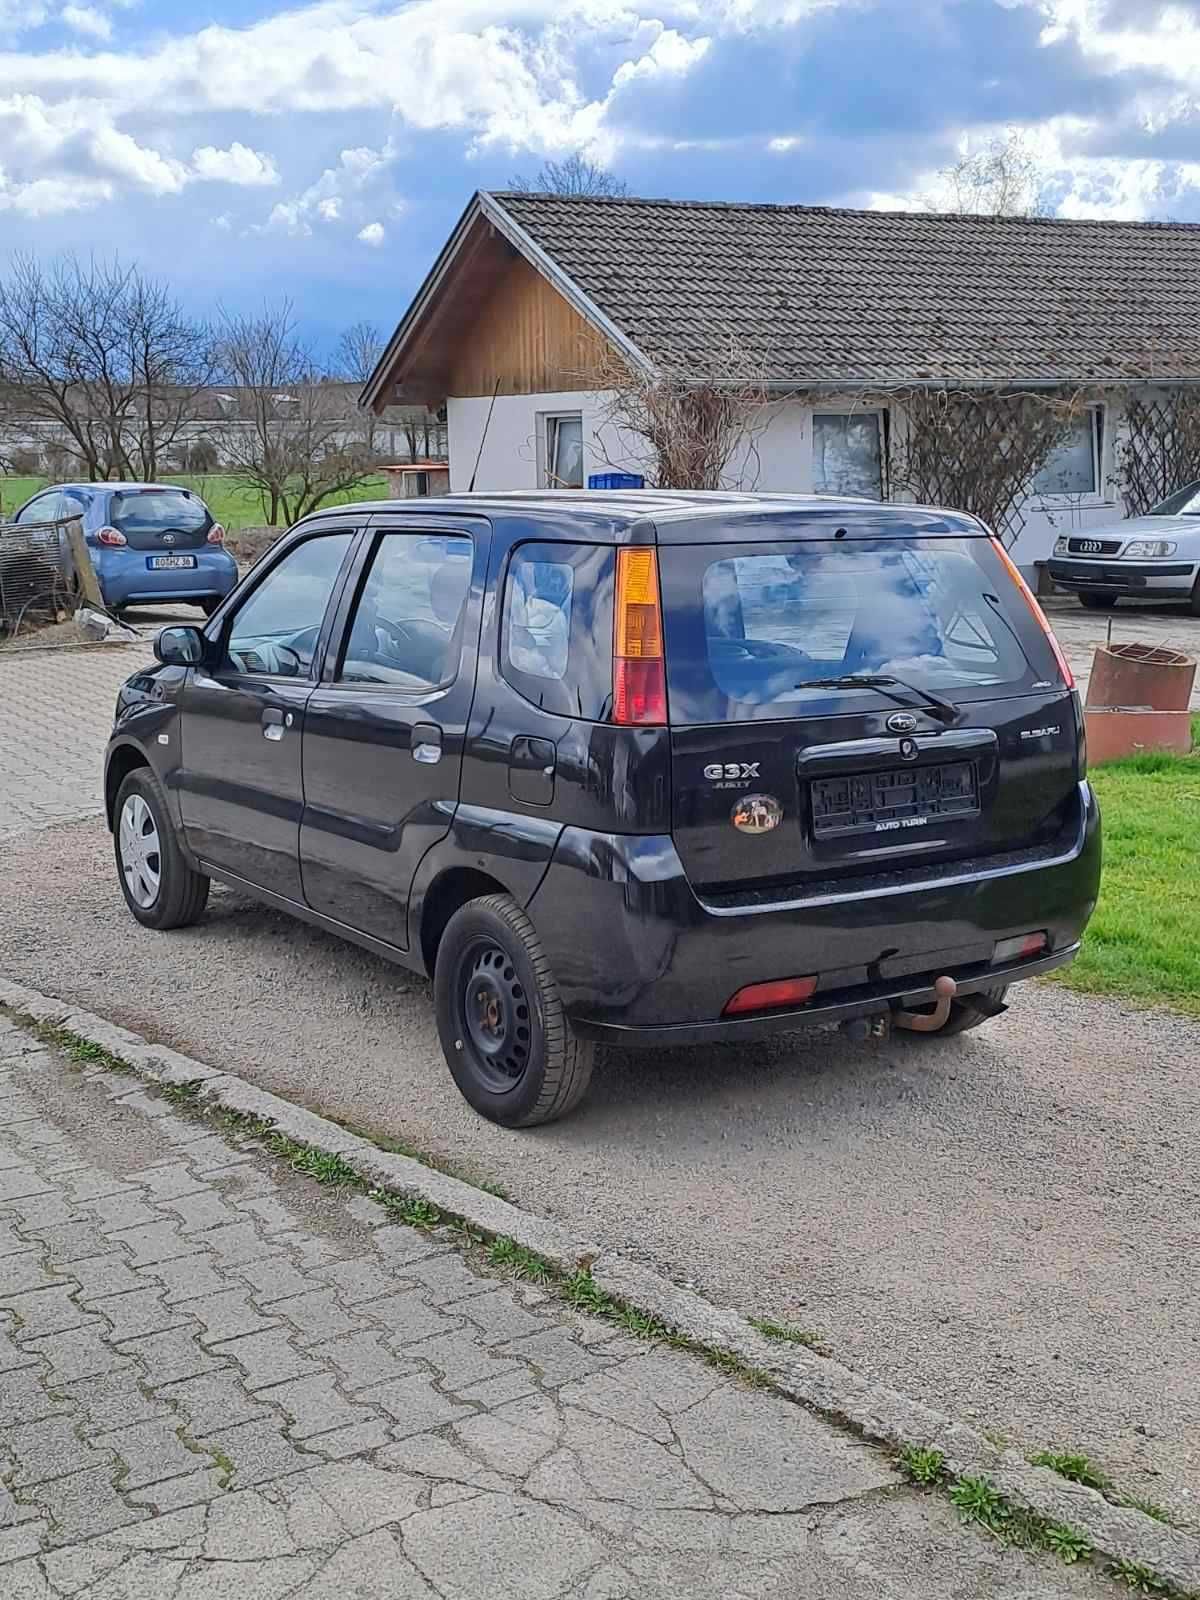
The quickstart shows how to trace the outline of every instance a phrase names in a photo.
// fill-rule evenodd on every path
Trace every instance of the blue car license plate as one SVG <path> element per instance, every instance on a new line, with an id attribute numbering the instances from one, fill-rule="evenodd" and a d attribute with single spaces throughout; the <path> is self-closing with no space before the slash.
<path id="1" fill-rule="evenodd" d="M 153 570 L 170 569 L 190 569 L 196 566 L 196 557 L 192 555 L 156 555 L 148 558 L 148 567 Z"/>

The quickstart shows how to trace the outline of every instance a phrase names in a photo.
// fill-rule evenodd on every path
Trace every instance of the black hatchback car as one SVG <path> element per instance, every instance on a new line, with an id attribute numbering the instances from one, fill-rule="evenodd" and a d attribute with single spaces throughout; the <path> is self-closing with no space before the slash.
<path id="1" fill-rule="evenodd" d="M 918 1032 L 960 1033 L 1003 1010 L 1008 986 L 1071 961 L 1096 900 L 1100 868 L 1099 816 L 1086 776 L 1082 717 L 1068 667 L 1036 603 L 1000 545 L 969 515 L 860 501 L 648 492 L 447 497 L 410 506 L 366 503 L 311 516 L 284 536 L 202 629 L 172 626 L 157 639 L 158 664 L 121 690 L 104 783 L 121 889 L 135 918 L 162 930 L 198 920 L 214 877 L 432 978 L 442 1045 L 459 1090 L 481 1114 L 513 1127 L 561 1116 L 584 1094 L 596 1042 L 689 1046 L 838 1021 L 861 1038 L 897 1022 Z"/>

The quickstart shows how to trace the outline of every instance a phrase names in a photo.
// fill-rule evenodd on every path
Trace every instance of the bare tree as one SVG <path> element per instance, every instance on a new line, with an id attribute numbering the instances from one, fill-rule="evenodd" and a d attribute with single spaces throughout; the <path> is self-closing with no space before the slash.
<path id="1" fill-rule="evenodd" d="M 337 376 L 349 382 L 365 384 L 373 372 L 385 348 L 385 339 L 378 325 L 367 320 L 360 320 L 345 330 L 339 338 L 334 357 L 334 370 Z"/>
<path id="2" fill-rule="evenodd" d="M 510 190 L 522 193 L 537 193 L 568 196 L 624 198 L 629 195 L 628 185 L 608 169 L 576 152 L 561 161 L 547 160 L 531 179 L 522 175 L 515 175 L 508 180 Z"/>
<path id="3" fill-rule="evenodd" d="M 636 466 L 653 486 L 669 489 L 712 489 L 753 486 L 757 479 L 757 439 L 769 421 L 771 400 L 761 359 L 746 351 L 731 332 L 707 361 L 683 352 L 649 370 L 637 369 L 611 348 L 602 348 L 588 374 L 588 386 L 600 392 L 600 424 L 595 433 L 607 455 L 609 438 L 616 442 L 617 459 L 609 460 L 615 468 Z"/>
<path id="4" fill-rule="evenodd" d="M 340 492 L 356 489 L 371 475 L 372 465 L 360 418 L 347 414 L 344 388 L 329 379 L 312 352 L 300 339 L 291 301 L 283 300 L 250 317 L 222 313 L 219 332 L 220 359 L 238 407 L 221 427 L 222 458 L 257 490 L 268 523 L 293 522 Z"/>
<path id="5" fill-rule="evenodd" d="M 32 257 L 18 255 L 0 285 L 0 382 L 12 422 L 44 426 L 90 479 L 153 477 L 197 415 L 197 399 L 213 373 L 213 341 L 207 329 L 186 314 L 165 285 L 119 263 L 64 257 L 46 269 Z"/>
<path id="6" fill-rule="evenodd" d="M 972 149 L 968 148 L 957 161 L 939 172 L 939 190 L 925 201 L 930 209 L 965 214 L 1041 217 L 1051 214 L 1045 195 L 1047 174 L 1029 147 L 1021 130 L 1010 128 Z"/>

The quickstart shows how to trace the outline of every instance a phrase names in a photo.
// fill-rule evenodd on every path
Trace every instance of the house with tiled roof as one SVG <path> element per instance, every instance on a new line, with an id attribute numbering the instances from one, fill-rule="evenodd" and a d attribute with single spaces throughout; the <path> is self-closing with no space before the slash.
<path id="1" fill-rule="evenodd" d="M 904 497 L 891 466 L 917 396 L 944 395 L 968 410 L 988 397 L 1040 396 L 1070 404 L 1070 418 L 1017 497 L 1006 531 L 1023 566 L 1031 569 L 1061 537 L 1146 507 L 1200 472 L 1200 226 L 501 193 L 475 195 L 399 325 L 361 399 L 377 411 L 395 403 L 447 408 L 452 489 L 583 488 L 594 473 L 646 472 L 645 453 L 614 424 L 610 397 L 596 382 L 614 354 L 632 371 L 714 372 L 728 350 L 756 374 L 765 403 L 752 443 L 728 462 L 727 487 Z M 991 448 L 991 435 L 963 430 L 961 450 Z"/>

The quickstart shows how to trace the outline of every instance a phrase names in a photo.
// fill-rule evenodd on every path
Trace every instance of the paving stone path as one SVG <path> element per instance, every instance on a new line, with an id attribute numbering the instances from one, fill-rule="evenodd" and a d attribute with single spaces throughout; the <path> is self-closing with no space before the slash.
<path id="1" fill-rule="evenodd" d="M 476 1271 L 446 1239 L 392 1224 L 372 1201 L 318 1188 L 245 1141 L 219 1136 L 126 1077 L 76 1067 L 0 1017 L 0 1594 L 7 1600 L 348 1600 L 734 1600 L 739 1597 L 1065 1596 L 1100 1592 L 1101 1580 L 1002 1548 L 959 1528 L 947 1506 L 904 1487 L 884 1457 L 776 1397 L 749 1389 L 682 1353 L 657 1350 L 571 1310 L 549 1292 Z"/>

